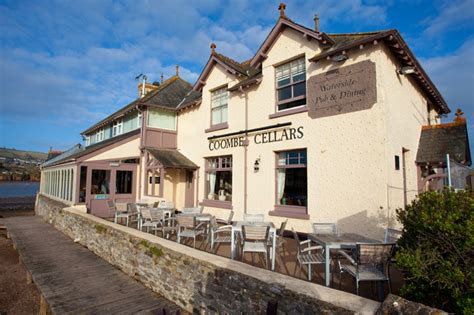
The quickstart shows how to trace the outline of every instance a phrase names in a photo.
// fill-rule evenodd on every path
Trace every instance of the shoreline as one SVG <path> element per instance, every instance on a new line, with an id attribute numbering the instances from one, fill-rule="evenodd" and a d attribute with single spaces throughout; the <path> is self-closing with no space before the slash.
<path id="1" fill-rule="evenodd" d="M 34 210 L 36 198 L 36 196 L 14 196 L 12 197 L 0 197 L 0 211 L 9 210 Z"/>

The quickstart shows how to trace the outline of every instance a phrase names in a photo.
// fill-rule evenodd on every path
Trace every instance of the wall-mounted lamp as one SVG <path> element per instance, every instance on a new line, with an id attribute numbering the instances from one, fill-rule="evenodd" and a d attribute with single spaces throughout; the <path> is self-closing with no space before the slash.
<path id="1" fill-rule="evenodd" d="M 260 167 L 260 158 L 257 158 L 254 163 L 254 172 L 258 172 Z"/>
<path id="2" fill-rule="evenodd" d="M 415 68 L 411 66 L 405 66 L 407 67 L 402 67 L 396 71 L 398 72 L 396 73 L 404 75 L 411 74 L 415 73 Z"/>
<path id="3" fill-rule="evenodd" d="M 336 62 L 340 62 L 344 61 L 348 59 L 347 55 L 343 54 L 338 54 L 340 55 L 336 55 L 332 57 L 331 56 L 331 60 Z"/>

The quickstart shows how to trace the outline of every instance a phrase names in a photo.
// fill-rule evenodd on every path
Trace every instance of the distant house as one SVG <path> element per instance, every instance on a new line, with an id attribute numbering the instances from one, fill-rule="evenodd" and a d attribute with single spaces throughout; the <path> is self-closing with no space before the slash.
<path id="1" fill-rule="evenodd" d="M 201 205 L 218 217 L 227 217 L 228 210 L 234 210 L 236 220 L 246 213 L 261 213 L 277 224 L 288 218 L 288 226 L 301 231 L 309 231 L 311 222 L 337 222 L 341 231 L 354 231 L 374 236 L 384 227 L 394 223 L 394 210 L 412 200 L 423 188 L 423 178 L 432 162 L 429 158 L 437 147 L 443 154 L 450 149 L 439 146 L 438 135 L 428 135 L 433 130 L 447 130 L 440 127 L 440 116 L 450 112 L 449 107 L 397 30 L 378 31 L 367 33 L 330 34 L 298 24 L 288 18 L 282 9 L 280 18 L 251 60 L 239 62 L 217 52 L 217 46 L 212 44 L 208 61 L 194 86 L 176 75 L 159 84 L 147 84 L 137 99 L 84 131 L 85 146 L 73 148 L 42 166 L 41 194 L 71 204 L 84 204 L 91 213 L 104 217 L 112 216 L 106 206 L 106 201 L 126 202 L 164 200 L 173 201 L 178 209 Z M 460 162 L 471 165 L 468 138 L 458 137 L 462 132 L 453 132 L 445 136 L 462 144 L 461 155 L 451 155 Z"/>

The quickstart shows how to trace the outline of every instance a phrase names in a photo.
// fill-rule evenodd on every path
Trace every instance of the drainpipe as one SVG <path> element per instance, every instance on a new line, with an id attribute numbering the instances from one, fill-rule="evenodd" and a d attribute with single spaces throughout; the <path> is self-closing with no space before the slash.
<path id="1" fill-rule="evenodd" d="M 244 214 L 247 214 L 247 195 L 248 197 L 247 190 L 247 183 L 248 163 L 247 158 L 248 150 L 248 146 L 249 142 L 248 138 L 248 134 L 246 132 L 245 136 L 244 157 Z M 248 130 L 248 94 L 244 92 L 245 98 L 245 130 Z M 243 90 L 241 87 L 241 92 L 243 92 Z"/>

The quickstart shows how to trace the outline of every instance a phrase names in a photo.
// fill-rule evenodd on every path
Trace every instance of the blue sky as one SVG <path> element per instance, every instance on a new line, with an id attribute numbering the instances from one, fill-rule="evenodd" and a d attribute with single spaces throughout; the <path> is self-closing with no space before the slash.
<path id="1" fill-rule="evenodd" d="M 215 42 L 219 52 L 241 61 L 252 57 L 278 18 L 278 1 L 259 1 L 255 0 L 227 1 L 136 0 L 132 1 L 48 1 L 0 1 L 0 146 L 46 152 L 51 145 L 55 149 L 66 149 L 81 141 L 80 132 L 137 97 L 137 83 L 134 79 L 137 74 L 146 73 L 151 81 L 158 80 L 162 71 L 166 77 L 174 74 L 175 64 L 180 64 L 180 74 L 191 83 L 195 81 L 209 56 L 211 42 Z M 369 31 L 395 28 L 399 30 L 454 112 L 460 106 L 468 119 L 470 140 L 474 142 L 474 0 L 429 1 L 405 0 L 368 0 L 308 1 L 287 1 L 286 16 L 299 23 L 312 28 L 314 13 L 320 15 L 320 30 L 328 33 Z M 446 120 L 453 118 L 452 113 Z"/>

